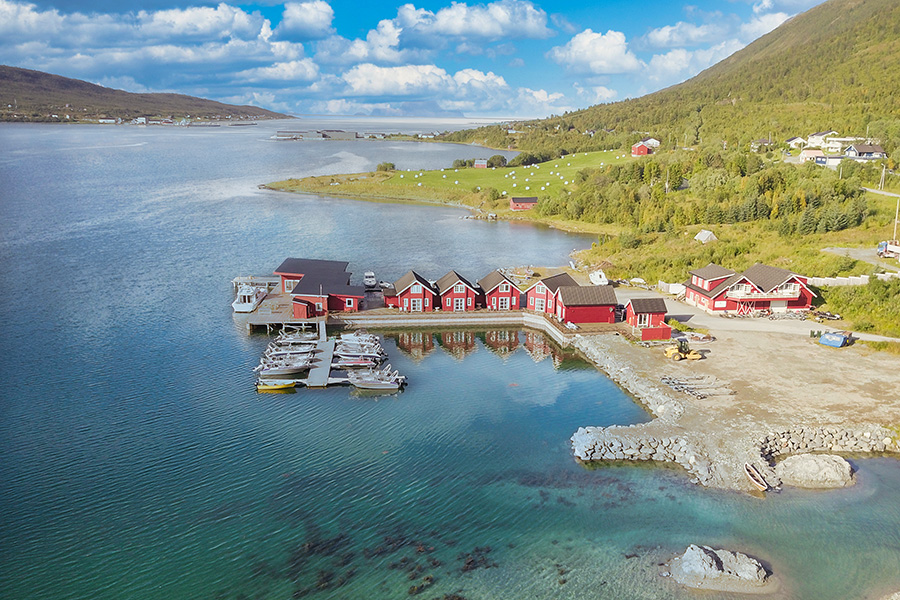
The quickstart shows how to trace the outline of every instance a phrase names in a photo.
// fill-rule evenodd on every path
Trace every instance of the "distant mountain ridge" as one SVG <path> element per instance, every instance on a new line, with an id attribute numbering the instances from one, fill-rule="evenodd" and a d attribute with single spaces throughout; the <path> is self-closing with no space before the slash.
<path id="1" fill-rule="evenodd" d="M 0 120 L 27 121 L 65 120 L 65 114 L 75 121 L 94 120 L 102 117 L 128 119 L 153 116 L 179 118 L 189 115 L 194 118 L 207 119 L 253 119 L 290 118 L 286 115 L 253 106 L 237 106 L 186 95 L 170 93 L 132 93 L 105 87 L 79 80 L 37 71 L 8 66 L 0 65 Z"/>
<path id="2" fill-rule="evenodd" d="M 527 122 L 533 133 L 504 140 L 495 134 L 489 144 L 503 148 L 512 140 L 520 149 L 564 148 L 571 152 L 601 146 L 613 138 L 623 147 L 649 133 L 669 147 L 707 142 L 746 145 L 750 140 L 772 137 L 775 142 L 831 128 L 848 135 L 865 135 L 868 124 L 876 127 L 870 134 L 894 137 L 885 135 L 899 127 L 900 107 L 900 3 L 896 0 L 829 0 L 789 20 L 726 59 L 685 82 L 639 98 L 595 106 L 546 119 Z M 594 141 L 581 135 L 585 131 L 598 132 Z M 486 129 L 470 139 L 485 139 Z"/>

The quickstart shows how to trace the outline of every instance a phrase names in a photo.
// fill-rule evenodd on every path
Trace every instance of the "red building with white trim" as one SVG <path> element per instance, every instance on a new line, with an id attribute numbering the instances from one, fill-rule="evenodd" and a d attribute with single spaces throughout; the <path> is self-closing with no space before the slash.
<path id="1" fill-rule="evenodd" d="M 519 303 L 521 292 L 515 284 L 500 271 L 495 270 L 478 281 L 477 284 L 480 289 L 482 297 L 481 303 L 483 307 L 489 310 L 517 310 L 519 307 Z"/>
<path id="2" fill-rule="evenodd" d="M 287 258 L 274 272 L 281 277 L 281 288 L 283 293 L 290 294 L 292 303 L 292 317 L 301 320 L 327 316 L 329 312 L 357 312 L 365 296 L 365 289 L 361 286 L 350 286 L 350 273 L 346 271 L 349 262 L 309 259 Z"/>
<path id="3" fill-rule="evenodd" d="M 562 273 L 540 280 L 525 290 L 526 300 L 525 309 L 532 310 L 540 313 L 555 314 L 556 308 L 556 293 L 559 287 L 564 286 L 578 286 L 577 282 L 567 273 Z"/>
<path id="4" fill-rule="evenodd" d="M 806 277 L 787 270 L 758 263 L 741 273 L 736 272 L 711 263 L 707 267 L 690 271 L 691 279 L 684 284 L 686 288 L 685 297 L 686 302 L 711 313 L 725 313 L 750 314 L 756 311 L 769 310 L 773 312 L 782 312 L 808 310 L 815 295 L 809 288 Z"/>
<path id="5" fill-rule="evenodd" d="M 459 312 L 472 311 L 476 309 L 476 301 L 479 295 L 479 290 L 471 283 L 456 272 L 452 270 L 437 281 L 435 285 L 440 301 L 439 307 L 446 312 Z"/>
<path id="6" fill-rule="evenodd" d="M 402 311 L 415 312 L 433 312 L 437 298 L 436 290 L 430 282 L 416 272 L 411 270 L 404 275 L 394 283 L 393 291 L 384 290 L 384 298 L 386 306 L 398 308 Z"/>
<path id="7" fill-rule="evenodd" d="M 652 153 L 652 147 L 644 142 L 642 141 L 635 144 L 631 147 L 631 155 L 635 157 L 648 155 Z"/>
<path id="8" fill-rule="evenodd" d="M 667 309 L 664 298 L 639 298 L 629 300 L 625 307 L 625 320 L 632 328 L 632 332 L 640 335 L 641 341 L 671 339 L 671 327 L 665 323 L 665 317 Z"/>
<path id="9" fill-rule="evenodd" d="M 617 301 L 614 289 L 612 285 L 592 286 L 561 286 L 557 289 L 555 314 L 562 322 L 581 323 L 615 323 L 615 309 L 617 305 Z"/>

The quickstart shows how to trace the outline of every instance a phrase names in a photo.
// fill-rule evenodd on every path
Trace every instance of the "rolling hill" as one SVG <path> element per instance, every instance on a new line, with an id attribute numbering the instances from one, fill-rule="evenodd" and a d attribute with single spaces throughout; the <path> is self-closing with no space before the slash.
<path id="1" fill-rule="evenodd" d="M 893 151 L 900 141 L 900 78 L 900 4 L 895 0 L 830 0 L 795 17 L 719 63 L 681 84 L 635 99 L 590 107 L 560 116 L 516 125 L 515 129 L 527 132 L 513 137 L 498 128 L 484 128 L 458 136 L 460 141 L 486 141 L 494 147 L 516 147 L 525 150 L 574 151 L 626 146 L 649 132 L 669 146 L 703 143 L 739 145 L 771 135 L 775 141 L 832 128 L 844 134 L 865 135 L 868 125 L 871 135 L 881 137 L 886 150 Z M 581 134 L 588 129 L 598 132 L 593 138 Z"/>
<path id="2" fill-rule="evenodd" d="M 168 93 L 132 93 L 108 88 L 83 81 L 26 69 L 0 65 L 0 120 L 23 121 L 63 120 L 68 113 L 73 121 L 94 120 L 100 117 L 130 119 L 140 116 L 153 116 L 181 118 L 187 115 L 203 119 L 227 118 L 236 119 L 259 118 L 289 118 L 288 116 L 253 106 L 236 106 L 185 95 Z M 55 113 L 60 118 L 52 118 Z"/>

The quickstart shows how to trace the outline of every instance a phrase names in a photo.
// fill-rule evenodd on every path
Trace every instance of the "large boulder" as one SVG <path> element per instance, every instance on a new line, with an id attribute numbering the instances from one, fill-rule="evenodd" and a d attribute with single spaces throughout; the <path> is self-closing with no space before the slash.
<path id="1" fill-rule="evenodd" d="M 758 560 L 741 553 L 692 544 L 686 550 L 684 554 L 671 560 L 668 564 L 668 574 L 677 582 L 692 588 L 744 593 L 768 593 L 777 585 L 768 572 Z"/>
<path id="2" fill-rule="evenodd" d="M 789 457 L 776 465 L 775 470 L 777 475 L 785 485 L 807 488 L 837 488 L 852 485 L 854 481 L 851 465 L 842 457 L 834 455 L 810 454 L 803 454 Z"/>

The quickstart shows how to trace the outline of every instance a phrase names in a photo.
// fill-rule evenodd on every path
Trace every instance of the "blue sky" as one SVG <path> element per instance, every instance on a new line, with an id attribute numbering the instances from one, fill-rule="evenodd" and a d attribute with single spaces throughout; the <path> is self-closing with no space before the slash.
<path id="1" fill-rule="evenodd" d="M 686 3 L 668 0 L 600 0 L 595 2 L 504 0 L 483 3 L 428 0 L 404 3 L 328 0 L 187 3 L 173 0 L 144 0 L 124 3 L 119 0 L 0 0 L 0 63 L 50 72 L 133 92 L 177 92 L 238 104 L 251 104 L 291 114 L 354 114 L 399 116 L 542 117 L 596 104 L 636 97 L 685 80 L 823 0 L 699 0 Z"/>

